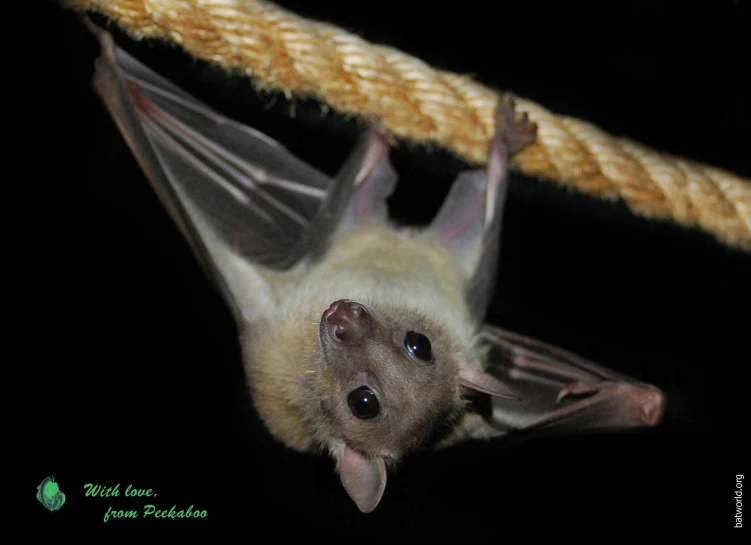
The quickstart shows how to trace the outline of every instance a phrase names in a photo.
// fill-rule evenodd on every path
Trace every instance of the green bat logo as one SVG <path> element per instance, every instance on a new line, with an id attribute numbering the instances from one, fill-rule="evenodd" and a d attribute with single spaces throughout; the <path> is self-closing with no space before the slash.
<path id="1" fill-rule="evenodd" d="M 37 498 L 45 507 L 51 511 L 59 510 L 65 502 L 65 494 L 61 492 L 58 485 L 54 480 L 55 476 L 54 473 L 51 477 L 45 478 L 37 488 Z"/>

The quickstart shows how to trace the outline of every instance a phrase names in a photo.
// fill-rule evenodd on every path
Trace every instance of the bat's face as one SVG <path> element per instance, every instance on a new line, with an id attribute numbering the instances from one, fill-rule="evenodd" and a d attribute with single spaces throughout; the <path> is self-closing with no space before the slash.
<path id="1" fill-rule="evenodd" d="M 330 436 L 323 440 L 342 441 L 368 455 L 394 459 L 444 431 L 461 416 L 464 407 L 458 375 L 459 360 L 473 357 L 472 353 L 449 328 L 416 312 L 381 304 L 365 304 L 347 300 L 333 302 L 321 316 L 319 334 L 322 355 L 317 384 L 321 401 L 320 408 L 326 424 L 321 431 Z"/>

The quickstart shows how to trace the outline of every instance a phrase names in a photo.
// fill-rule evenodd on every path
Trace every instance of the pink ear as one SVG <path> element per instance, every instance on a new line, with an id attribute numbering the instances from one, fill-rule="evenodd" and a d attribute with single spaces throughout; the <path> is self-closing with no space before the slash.
<path id="1" fill-rule="evenodd" d="M 370 513 L 379 503 L 385 488 L 387 475 L 384 460 L 380 458 L 369 459 L 346 445 L 345 445 L 341 455 L 339 468 L 342 484 L 349 495 L 363 513 Z"/>
<path id="2" fill-rule="evenodd" d="M 497 379 L 489 374 L 476 369 L 465 367 L 460 367 L 459 372 L 460 384 L 465 387 L 473 390 L 504 398 L 516 400 L 522 399 L 519 395 Z"/>

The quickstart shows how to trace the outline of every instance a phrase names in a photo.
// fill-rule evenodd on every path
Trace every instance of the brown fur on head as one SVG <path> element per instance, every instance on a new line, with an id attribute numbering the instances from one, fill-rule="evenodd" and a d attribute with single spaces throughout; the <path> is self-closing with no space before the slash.
<path id="1" fill-rule="evenodd" d="M 367 456 L 395 460 L 406 452 L 423 444 L 439 431 L 459 418 L 464 409 L 457 369 L 473 357 L 472 353 L 449 328 L 420 314 L 391 305 L 373 303 L 367 306 L 353 301 L 336 301 L 321 317 L 319 332 L 321 356 L 310 384 L 312 398 L 318 401 L 309 407 L 317 427 L 317 437 L 322 443 L 330 445 L 342 442 Z M 377 414 L 368 418 L 359 417 L 350 405 L 350 394 L 362 386 L 371 391 L 378 408 Z M 407 347 L 406 338 L 410 332 L 428 347 L 428 352 L 419 357 Z"/>
<path id="2" fill-rule="evenodd" d="M 466 329 L 457 324 L 441 323 L 395 298 L 364 304 L 349 300 L 337 300 L 321 313 L 317 303 L 296 305 L 263 323 L 257 323 L 243 332 L 242 339 L 249 379 L 255 405 L 271 432 L 288 446 L 305 451 L 326 450 L 334 457 L 345 489 L 363 512 L 369 512 L 379 503 L 386 482 L 386 463 L 395 462 L 412 449 L 446 439 L 441 432 L 450 433 L 467 413 L 467 402 L 462 398 L 467 389 L 507 397 L 509 389 L 479 369 L 480 365 Z M 366 399 L 351 396 L 364 390 Z"/>
<path id="3" fill-rule="evenodd" d="M 322 448 L 332 452 L 344 444 L 365 455 L 395 461 L 405 453 L 424 444 L 460 419 L 465 410 L 458 372 L 459 367 L 475 363 L 476 355 L 460 335 L 446 324 L 394 304 L 369 302 L 361 305 L 364 313 L 351 324 L 345 343 L 331 334 L 331 326 L 346 321 L 342 308 L 337 314 L 323 308 L 314 315 L 297 309 L 297 314 L 281 317 L 276 324 L 256 324 L 243 333 L 242 338 L 249 380 L 255 405 L 271 432 L 288 446 L 305 452 Z M 377 415 L 368 419 L 357 418 L 349 406 L 348 395 L 361 386 L 368 386 L 376 396 L 380 409 Z M 431 352 L 430 361 L 422 361 L 411 353 L 405 345 L 407 332 L 417 332 L 430 340 Z"/>

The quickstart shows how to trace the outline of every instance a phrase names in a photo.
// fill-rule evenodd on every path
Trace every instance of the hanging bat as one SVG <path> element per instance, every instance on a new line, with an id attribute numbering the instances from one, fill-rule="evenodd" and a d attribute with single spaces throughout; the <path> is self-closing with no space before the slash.
<path id="1" fill-rule="evenodd" d="M 246 374 L 254 405 L 272 435 L 292 449 L 330 453 L 344 487 L 362 513 L 376 508 L 386 485 L 387 469 L 414 448 L 447 446 L 467 438 L 500 436 L 513 431 L 569 431 L 654 426 L 663 418 L 666 402 L 663 392 L 542 342 L 483 324 L 498 262 L 508 158 L 535 139 L 536 126 L 516 113 L 510 97 L 500 97 L 487 168 L 460 173 L 437 216 L 426 229 L 399 227 L 389 221 L 386 199 L 394 189 L 397 177 L 388 160 L 389 143 L 378 127 L 370 127 L 334 178 L 318 171 L 263 134 L 223 117 L 142 65 L 115 45 L 110 35 L 87 21 L 102 45 L 93 83 L 158 195 L 233 312 L 237 324 Z"/>

